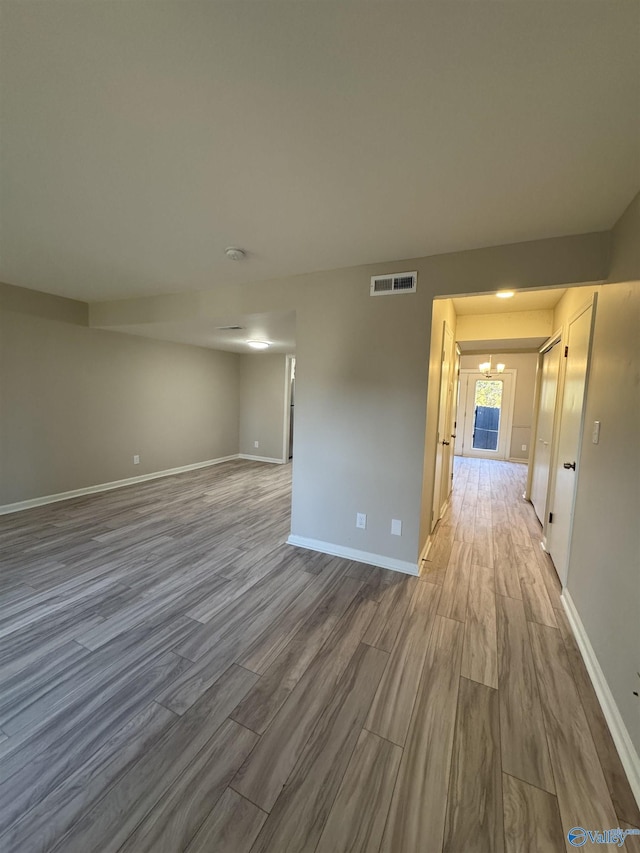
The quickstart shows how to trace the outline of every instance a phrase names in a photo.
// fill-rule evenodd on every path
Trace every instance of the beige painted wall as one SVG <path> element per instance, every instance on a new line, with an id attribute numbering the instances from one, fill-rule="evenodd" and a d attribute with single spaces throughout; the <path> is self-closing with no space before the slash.
<path id="1" fill-rule="evenodd" d="M 524 338 L 547 337 L 552 333 L 553 310 L 540 310 L 538 311 L 524 311 L 501 314 L 467 315 L 459 316 L 457 322 L 457 340 L 462 342 L 467 341 L 494 340 Z"/>
<path id="2" fill-rule="evenodd" d="M 423 468 L 432 301 L 435 296 L 485 292 L 506 287 L 539 287 L 605 278 L 608 269 L 609 233 L 554 239 L 324 272 L 235 287 L 221 287 L 205 292 L 103 303 L 90 306 L 91 324 L 104 327 L 186 318 L 222 317 L 276 310 L 297 310 L 296 452 L 293 467 L 292 534 L 393 559 L 416 566 L 420 547 L 420 516 L 431 512 L 432 472 Z M 370 275 L 418 270 L 418 293 L 378 297 L 369 297 Z M 402 537 L 390 536 L 391 518 L 403 520 Z M 356 511 L 369 514 L 366 531 L 355 528 Z"/>
<path id="3" fill-rule="evenodd" d="M 509 458 L 527 461 L 530 455 L 536 370 L 538 357 L 537 353 L 491 353 L 493 364 L 504 363 L 507 368 L 517 369 L 514 396 L 514 405 L 511 435 L 509 442 Z M 460 368 L 477 370 L 479 364 L 489 359 L 489 353 L 479 355 L 461 355 Z M 522 452 L 521 445 L 527 445 L 527 450 Z"/>
<path id="4" fill-rule="evenodd" d="M 283 441 L 285 426 L 285 407 L 286 385 L 285 378 L 287 362 L 287 356 L 264 353 L 240 355 L 240 417 L 239 452 L 243 454 L 283 461 Z M 254 447 L 254 441 L 259 441 L 259 448 Z"/>
<path id="5" fill-rule="evenodd" d="M 636 749 L 640 752 L 640 700 L 631 693 L 640 687 L 640 546 L 640 268 L 637 281 L 626 284 L 607 285 L 599 288 L 585 419 L 567 584 L 568 588 Z M 593 420 L 601 421 L 600 443 L 595 446 L 591 441 Z"/>
<path id="6" fill-rule="evenodd" d="M 238 404 L 239 355 L 158 342 L 85 327 L 77 303 L 46 295 L 40 302 L 36 293 L 24 291 L 24 306 L 16 293 L 4 288 L 0 319 L 0 505 L 8 504 L 238 453 Z M 140 454 L 140 465 L 133 465 L 133 454 Z"/>

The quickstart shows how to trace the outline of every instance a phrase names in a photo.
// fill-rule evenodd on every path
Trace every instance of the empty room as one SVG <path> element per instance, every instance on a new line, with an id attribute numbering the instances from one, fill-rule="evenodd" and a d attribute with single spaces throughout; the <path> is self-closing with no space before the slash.
<path id="1" fill-rule="evenodd" d="M 640 847 L 640 2 L 326 2 L 158 0 L 3 0 L 0 4 L 0 849 L 9 853 L 205 853 L 516 853 Z"/>

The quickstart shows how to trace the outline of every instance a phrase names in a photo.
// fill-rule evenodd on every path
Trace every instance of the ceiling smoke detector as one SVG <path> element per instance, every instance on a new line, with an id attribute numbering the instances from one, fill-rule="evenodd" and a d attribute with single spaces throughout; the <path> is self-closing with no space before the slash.
<path id="1" fill-rule="evenodd" d="M 228 258 L 234 261 L 240 261 L 245 259 L 247 255 L 246 251 L 240 248 L 234 247 L 229 247 L 225 249 L 225 253 Z"/>

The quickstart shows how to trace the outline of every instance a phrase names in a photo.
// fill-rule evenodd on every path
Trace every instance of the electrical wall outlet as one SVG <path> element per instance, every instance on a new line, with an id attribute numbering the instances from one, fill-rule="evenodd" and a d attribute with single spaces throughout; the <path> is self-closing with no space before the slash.
<path id="1" fill-rule="evenodd" d="M 391 535 L 402 536 L 402 521 L 398 519 L 392 519 L 391 524 Z"/>
<path id="2" fill-rule="evenodd" d="M 136 454 L 136 455 L 133 456 L 133 464 L 140 464 L 140 456 Z"/>
<path id="3" fill-rule="evenodd" d="M 255 441 L 254 442 L 254 448 L 259 448 L 259 441 L 257 440 Z"/>
<path id="4" fill-rule="evenodd" d="M 521 450 L 523 451 L 527 451 L 527 446 L 526 444 L 522 444 L 521 446 Z"/>
<path id="5" fill-rule="evenodd" d="M 366 529 L 367 515 L 364 513 L 357 513 L 356 520 L 356 527 L 360 529 Z"/>

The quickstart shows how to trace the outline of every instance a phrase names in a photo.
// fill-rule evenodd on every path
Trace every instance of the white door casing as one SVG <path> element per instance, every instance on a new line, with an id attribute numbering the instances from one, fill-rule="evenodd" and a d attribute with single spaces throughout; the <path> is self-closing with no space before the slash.
<path id="1" fill-rule="evenodd" d="M 546 518 L 549 480 L 551 471 L 551 458 L 560 363 L 562 347 L 559 339 L 542 354 L 541 382 L 536 433 L 533 450 L 531 491 L 530 498 L 539 520 L 544 526 Z"/>
<path id="2" fill-rule="evenodd" d="M 579 467 L 579 462 L 592 324 L 593 306 L 589 305 L 573 318 L 569 324 L 566 344 L 567 348 L 566 367 L 559 413 L 560 421 L 553 479 L 549 502 L 552 521 L 547 524 L 546 543 L 563 587 L 567 581 L 569 555 L 572 523 Z"/>

